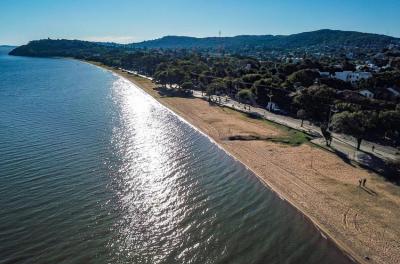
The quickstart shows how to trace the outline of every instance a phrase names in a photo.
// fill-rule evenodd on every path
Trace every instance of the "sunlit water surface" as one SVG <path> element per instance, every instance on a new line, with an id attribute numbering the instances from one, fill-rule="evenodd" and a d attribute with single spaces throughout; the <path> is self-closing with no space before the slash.
<path id="1" fill-rule="evenodd" d="M 349 263 L 349 259 L 321 235 L 303 216 L 261 184 L 251 172 L 221 150 L 208 139 L 132 84 L 102 69 L 74 60 L 26 58 L 7 56 L 3 48 L 0 60 L 0 263 L 262 263 Z"/>

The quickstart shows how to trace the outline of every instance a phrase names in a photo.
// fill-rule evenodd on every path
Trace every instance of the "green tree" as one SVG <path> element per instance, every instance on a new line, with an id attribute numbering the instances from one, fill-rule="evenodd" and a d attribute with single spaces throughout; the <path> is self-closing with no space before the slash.
<path id="1" fill-rule="evenodd" d="M 264 106 L 267 104 L 268 100 L 268 94 L 269 90 L 268 87 L 270 84 L 271 83 L 267 81 L 272 79 L 262 79 L 255 82 L 254 83 L 251 89 L 252 93 L 256 96 L 256 100 L 258 104 Z"/>
<path id="2" fill-rule="evenodd" d="M 243 89 L 238 92 L 237 96 L 240 102 L 246 102 L 248 103 L 253 101 L 254 97 L 253 93 L 248 89 Z"/>
<path id="3" fill-rule="evenodd" d="M 263 77 L 259 74 L 247 74 L 242 76 L 242 81 L 246 83 L 252 84 L 257 81 L 261 79 Z"/>
<path id="4" fill-rule="evenodd" d="M 313 84 L 314 84 L 315 79 L 320 77 L 320 75 L 317 71 L 308 69 L 304 69 L 295 72 L 288 76 L 287 80 L 288 84 L 292 85 L 296 83 L 301 83 L 302 86 L 307 87 L 312 85 Z"/>
<path id="5" fill-rule="evenodd" d="M 391 110 L 389 111 L 383 111 L 379 113 L 379 127 L 384 130 L 383 131 L 385 137 L 390 137 L 398 141 L 400 140 L 400 110 Z"/>
<path id="6" fill-rule="evenodd" d="M 156 82 L 157 83 L 161 84 L 162 86 L 166 86 L 168 83 L 168 74 L 167 72 L 163 70 L 164 71 L 156 71 L 156 73 L 154 75 L 154 79 Z"/>
<path id="7" fill-rule="evenodd" d="M 207 93 L 208 95 L 217 94 L 222 94 L 226 93 L 226 84 L 223 80 L 219 79 L 215 79 L 208 85 L 207 89 Z"/>
<path id="8" fill-rule="evenodd" d="M 174 84 L 178 85 L 178 88 L 181 88 L 181 85 L 186 81 L 185 78 L 185 73 L 182 69 L 178 68 L 173 68 L 169 71 L 171 82 Z"/>
<path id="9" fill-rule="evenodd" d="M 320 83 L 323 84 L 324 84 L 337 90 L 352 90 L 353 88 L 350 82 L 347 82 L 339 79 L 333 78 L 320 78 Z M 367 88 L 370 89 L 371 85 Z"/>
<path id="10" fill-rule="evenodd" d="M 345 71 L 354 71 L 356 70 L 356 66 L 354 64 L 350 63 L 350 62 L 347 58 L 342 64 L 342 69 Z"/>
<path id="11" fill-rule="evenodd" d="M 347 134 L 352 136 L 356 138 L 357 142 L 357 148 L 359 151 L 361 144 L 362 140 L 366 137 L 373 127 L 374 125 L 372 117 L 373 115 L 369 112 L 358 111 L 353 113 L 345 111 L 334 115 L 332 119 L 332 125 L 335 131 Z"/>
<path id="12" fill-rule="evenodd" d="M 181 88 L 186 91 L 186 90 L 190 90 L 194 87 L 193 86 L 192 82 L 191 82 L 185 81 L 187 82 L 182 83 Z"/>
<path id="13" fill-rule="evenodd" d="M 320 128 L 321 130 L 321 132 L 325 140 L 326 144 L 326 146 L 330 146 L 332 141 L 332 135 L 330 131 L 328 129 L 328 125 L 325 123 L 323 123 Z"/>
<path id="14" fill-rule="evenodd" d="M 336 94 L 334 89 L 331 88 L 324 85 L 318 86 L 320 85 L 314 85 L 303 90 L 293 98 L 294 103 L 300 108 L 305 110 L 308 117 L 314 120 L 319 121 L 326 121 L 328 118 L 330 106 L 333 102 L 334 98 Z"/>
<path id="15" fill-rule="evenodd" d="M 303 127 L 303 123 L 305 118 L 307 117 L 306 112 L 304 109 L 301 109 L 297 111 L 297 117 L 301 119 L 301 127 Z"/>

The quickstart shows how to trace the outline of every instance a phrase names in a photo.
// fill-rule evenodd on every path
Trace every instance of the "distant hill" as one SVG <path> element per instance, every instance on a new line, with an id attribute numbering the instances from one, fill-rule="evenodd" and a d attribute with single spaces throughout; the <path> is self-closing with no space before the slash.
<path id="1" fill-rule="evenodd" d="M 129 47 L 144 48 L 217 48 L 222 45 L 228 49 L 234 49 L 246 47 L 256 47 L 289 49 L 298 48 L 304 48 L 312 46 L 318 46 L 322 45 L 335 47 L 338 46 L 363 47 L 381 47 L 386 46 L 392 43 L 400 43 L 400 39 L 389 36 L 383 35 L 350 31 L 346 31 L 324 29 L 315 31 L 289 35 L 243 35 L 232 37 L 224 37 L 220 38 L 216 37 L 199 38 L 182 36 L 168 36 L 158 39 L 130 44 Z"/>
<path id="2" fill-rule="evenodd" d="M 201 38 L 182 36 L 166 36 L 158 39 L 129 44 L 128 46 L 136 48 L 162 48 L 166 49 L 177 48 L 217 48 L 221 45 L 225 45 L 228 47 L 236 47 L 246 45 L 252 46 L 267 43 L 272 41 L 279 36 L 265 35 L 258 36 L 254 35 L 240 35 L 242 36 L 228 37 L 211 37 Z"/>
<path id="3" fill-rule="evenodd" d="M 97 53 L 101 53 L 110 49 L 109 43 L 104 45 L 99 43 L 86 41 L 76 40 L 67 40 L 63 39 L 59 40 L 44 39 L 42 40 L 38 40 L 30 41 L 27 45 L 23 45 L 16 48 L 12 50 L 9 54 L 11 55 L 24 56 L 47 57 L 55 56 L 64 57 L 82 57 L 91 56 Z"/>
<path id="4" fill-rule="evenodd" d="M 84 57 L 102 53 L 103 51 L 118 50 L 143 49 L 191 49 L 195 48 L 216 50 L 222 48 L 229 52 L 248 53 L 255 50 L 269 50 L 278 49 L 283 50 L 306 49 L 312 48 L 316 49 L 325 47 L 334 48 L 340 48 L 345 47 L 349 49 L 356 48 L 369 48 L 379 50 L 391 44 L 400 44 L 400 39 L 394 37 L 383 35 L 350 31 L 330 30 L 325 29 L 315 31 L 289 35 L 243 35 L 232 37 L 211 37 L 201 38 L 182 36 L 167 36 L 158 39 L 129 44 L 104 43 L 75 40 L 52 40 L 48 39 L 29 42 L 27 45 L 20 46 L 12 51 L 10 55 L 35 56 L 72 56 L 76 57 L 78 55 Z"/>

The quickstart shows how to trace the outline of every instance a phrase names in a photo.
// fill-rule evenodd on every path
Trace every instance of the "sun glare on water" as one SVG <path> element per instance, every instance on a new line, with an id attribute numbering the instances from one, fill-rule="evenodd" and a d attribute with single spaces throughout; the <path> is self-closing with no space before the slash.
<path id="1" fill-rule="evenodd" d="M 180 160 L 185 158 L 177 155 L 179 132 L 172 126 L 168 124 L 168 120 L 159 115 L 161 106 L 155 101 L 128 81 L 119 77 L 113 84 L 112 98 L 120 108 L 119 125 L 114 128 L 113 142 L 116 147 L 116 154 L 120 160 L 120 167 L 115 176 L 118 182 L 120 206 L 124 214 L 120 238 L 123 243 L 119 243 L 120 251 L 125 251 L 140 244 L 143 249 L 161 242 L 152 238 L 162 238 L 167 240 L 168 234 L 176 239 L 169 240 L 179 244 L 179 229 L 178 224 L 183 216 L 180 204 L 184 203 L 179 194 L 180 190 L 178 182 L 185 171 L 180 169 L 181 164 Z M 138 237 L 136 233 L 138 226 L 147 231 L 141 233 L 142 241 L 137 241 Z M 167 254 L 169 247 L 164 248 Z"/>

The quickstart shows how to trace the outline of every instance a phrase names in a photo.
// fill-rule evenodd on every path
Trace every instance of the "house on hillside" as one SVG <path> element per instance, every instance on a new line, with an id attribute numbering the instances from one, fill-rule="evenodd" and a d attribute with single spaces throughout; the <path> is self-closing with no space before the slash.
<path id="1" fill-rule="evenodd" d="M 341 72 L 335 72 L 335 73 L 333 77 L 344 81 L 354 83 L 363 79 L 368 79 L 372 77 L 372 73 L 368 72 L 357 72 L 347 71 L 343 71 Z"/>
<path id="2" fill-rule="evenodd" d="M 356 70 L 359 72 L 365 72 L 365 70 L 373 71 L 374 72 L 378 72 L 380 71 L 380 67 L 372 63 L 365 63 L 367 64 L 362 64 L 356 65 Z"/>
<path id="3" fill-rule="evenodd" d="M 359 95 L 360 94 L 365 97 L 370 98 L 374 98 L 374 93 L 366 89 L 359 91 Z"/>
<path id="4" fill-rule="evenodd" d="M 291 63 L 296 64 L 302 61 L 303 60 L 302 58 L 294 57 L 286 57 L 285 60 L 286 63 Z"/>
<path id="5" fill-rule="evenodd" d="M 372 77 L 372 73 L 371 72 L 359 71 L 354 72 L 352 71 L 339 71 L 332 74 L 328 72 L 322 72 L 320 71 L 319 73 L 322 79 L 323 78 L 334 78 L 339 79 L 346 82 L 350 82 L 353 84 L 363 79 L 368 79 Z"/>

